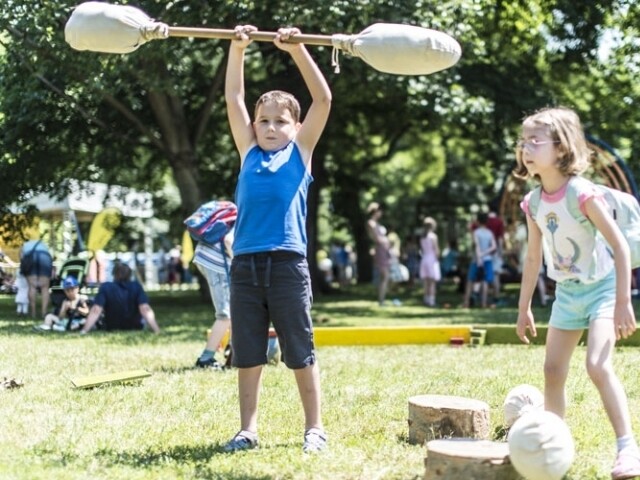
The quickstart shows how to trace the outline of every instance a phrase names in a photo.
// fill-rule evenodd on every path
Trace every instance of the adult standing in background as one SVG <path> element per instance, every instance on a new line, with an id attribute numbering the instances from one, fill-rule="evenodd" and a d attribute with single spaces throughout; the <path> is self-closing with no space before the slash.
<path id="1" fill-rule="evenodd" d="M 378 202 L 373 202 L 368 205 L 367 210 L 369 217 L 367 224 L 367 231 L 371 239 L 374 243 L 374 265 L 377 271 L 377 285 L 378 301 L 380 305 L 384 304 L 390 277 L 391 259 L 391 243 L 387 235 L 387 229 L 378 222 L 383 213 L 383 208 Z"/>
<path id="2" fill-rule="evenodd" d="M 426 217 L 423 222 L 424 226 L 424 232 L 420 240 L 421 261 L 420 266 L 420 276 L 423 281 L 424 290 L 423 301 L 426 306 L 434 307 L 436 304 L 436 285 L 441 279 L 441 272 L 439 260 L 440 253 L 438 237 L 435 231 L 437 226 L 436 221 L 431 217 Z"/>
<path id="3" fill-rule="evenodd" d="M 53 260 L 47 245 L 41 240 L 29 240 L 23 246 L 20 253 L 21 269 L 21 273 L 26 277 L 28 284 L 28 296 L 31 316 L 36 318 L 36 300 L 38 289 L 40 289 L 41 301 L 41 318 L 44 318 L 48 310 L 50 298 L 49 291 L 51 278 L 53 270 Z"/>

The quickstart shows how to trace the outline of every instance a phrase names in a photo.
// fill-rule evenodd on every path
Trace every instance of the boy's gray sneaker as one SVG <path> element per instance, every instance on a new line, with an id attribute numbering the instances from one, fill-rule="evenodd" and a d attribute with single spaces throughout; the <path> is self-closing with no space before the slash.
<path id="1" fill-rule="evenodd" d="M 311 428 L 305 432 L 304 436 L 303 453 L 314 453 L 323 451 L 327 445 L 327 437 L 326 433 L 322 430 L 318 428 Z"/>
<path id="2" fill-rule="evenodd" d="M 241 430 L 223 447 L 223 451 L 227 453 L 231 453 L 243 450 L 253 449 L 258 447 L 258 438 L 257 434 L 252 433 L 245 430 Z"/>

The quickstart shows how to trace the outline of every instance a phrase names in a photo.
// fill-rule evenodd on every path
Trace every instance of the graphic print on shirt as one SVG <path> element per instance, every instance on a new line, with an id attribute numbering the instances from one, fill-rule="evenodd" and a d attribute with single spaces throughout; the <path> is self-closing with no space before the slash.
<path id="1" fill-rule="evenodd" d="M 558 216 L 553 212 L 551 212 L 545 216 L 547 230 L 551 233 L 552 241 L 554 268 L 558 271 L 573 273 L 581 273 L 580 269 L 575 265 L 577 261 L 580 257 L 580 247 L 572 238 L 568 237 L 566 239 L 573 247 L 573 255 L 565 255 L 557 249 L 555 234 L 559 227 L 559 221 Z"/>

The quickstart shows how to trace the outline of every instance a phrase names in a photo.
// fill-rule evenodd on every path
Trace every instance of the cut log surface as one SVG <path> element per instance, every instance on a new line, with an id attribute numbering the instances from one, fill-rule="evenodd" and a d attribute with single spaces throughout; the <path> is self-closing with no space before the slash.
<path id="1" fill-rule="evenodd" d="M 424 462 L 426 467 L 424 480 L 520 480 L 522 479 L 508 459 L 509 451 L 508 444 L 494 441 L 463 438 L 448 439 L 434 440 L 427 443 L 427 457 Z"/>
<path id="2" fill-rule="evenodd" d="M 433 395 L 420 395 L 409 398 L 409 443 L 416 444 L 423 444 L 431 440 L 442 438 L 458 437 L 484 439 L 488 439 L 490 434 L 489 407 L 486 403 L 478 400 L 455 396 Z"/>

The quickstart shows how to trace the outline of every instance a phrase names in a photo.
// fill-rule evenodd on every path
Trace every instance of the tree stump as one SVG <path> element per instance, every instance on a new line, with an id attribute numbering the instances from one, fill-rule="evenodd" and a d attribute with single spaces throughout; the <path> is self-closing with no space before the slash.
<path id="1" fill-rule="evenodd" d="M 461 437 L 483 439 L 488 439 L 490 434 L 489 407 L 486 403 L 478 400 L 454 396 L 432 395 L 421 395 L 409 398 L 409 443 L 416 444 L 423 444 L 430 440 L 452 437 Z"/>
<path id="2" fill-rule="evenodd" d="M 484 440 L 458 438 L 450 439 L 433 440 L 427 443 L 427 457 L 425 461 L 426 472 L 423 480 L 518 480 L 522 479 L 510 462 L 508 444 Z"/>

